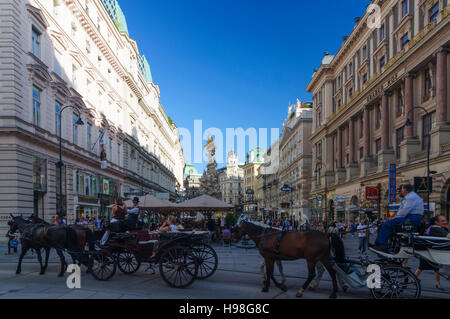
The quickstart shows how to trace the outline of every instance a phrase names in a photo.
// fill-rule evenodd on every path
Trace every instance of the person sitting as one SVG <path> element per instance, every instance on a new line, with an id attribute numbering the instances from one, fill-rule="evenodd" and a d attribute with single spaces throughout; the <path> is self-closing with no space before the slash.
<path id="1" fill-rule="evenodd" d="M 385 222 L 380 229 L 374 247 L 375 250 L 384 252 L 388 252 L 388 242 L 397 225 L 402 225 L 409 221 L 415 226 L 419 226 L 423 219 L 424 213 L 424 203 L 422 198 L 418 194 L 413 191 L 413 186 L 409 184 L 405 184 L 401 186 L 400 194 L 403 199 L 400 207 L 395 217 L 391 220 Z"/>
<path id="2" fill-rule="evenodd" d="M 431 219 L 431 225 L 426 233 L 426 236 L 436 237 L 449 238 L 450 240 L 450 235 L 448 229 L 448 224 L 447 220 L 445 216 L 436 216 Z M 420 263 L 419 267 L 414 274 L 418 277 L 424 270 L 433 270 L 435 275 L 436 287 L 439 290 L 444 291 L 444 289 L 441 285 L 440 280 L 440 266 L 429 261 L 423 258 L 420 258 Z"/>
<path id="3" fill-rule="evenodd" d="M 134 197 L 133 202 L 133 206 L 132 208 L 127 210 L 128 217 L 127 220 L 127 226 L 131 229 L 135 229 L 137 224 L 138 218 L 140 214 L 139 199 L 138 197 Z"/>
<path id="4" fill-rule="evenodd" d="M 175 222 L 175 218 L 171 216 L 171 217 L 168 218 L 167 221 L 163 222 L 163 224 L 159 229 L 160 232 L 172 232 L 177 231 L 180 229 L 176 226 Z"/>
<path id="5" fill-rule="evenodd" d="M 124 223 L 126 215 L 126 211 L 127 211 L 125 204 L 123 203 L 123 199 L 119 198 L 118 198 L 113 206 L 112 211 L 112 218 L 110 222 L 110 227 L 111 228 L 106 231 L 101 240 L 100 244 L 103 246 L 107 243 L 110 234 L 110 230 L 111 229 L 115 232 L 123 232 L 124 230 Z"/>

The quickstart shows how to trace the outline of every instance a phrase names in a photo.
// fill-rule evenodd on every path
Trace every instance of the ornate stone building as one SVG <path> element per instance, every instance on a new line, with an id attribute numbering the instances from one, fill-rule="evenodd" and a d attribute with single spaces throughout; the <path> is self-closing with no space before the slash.
<path id="1" fill-rule="evenodd" d="M 351 220 L 357 218 L 361 209 L 372 212 L 375 218 L 394 214 L 388 203 L 388 168 L 390 164 L 397 164 L 397 184 L 414 182 L 414 178 L 427 176 L 427 146 L 431 146 L 431 166 L 433 185 L 431 196 L 431 210 L 435 209 L 436 213 L 449 215 L 450 161 L 450 127 L 449 84 L 450 7 L 447 0 L 391 0 L 387 1 L 371 1 L 381 7 L 381 22 L 378 28 L 368 28 L 369 13 L 355 20 L 355 25 L 350 35 L 345 37 L 341 48 L 334 57 L 326 54 L 319 69 L 315 73 L 306 90 L 313 93 L 314 110 L 313 131 L 311 138 L 313 145 L 313 167 L 312 200 L 316 200 L 316 196 L 324 197 L 321 206 L 326 207 L 332 219 Z M 361 196 L 363 186 L 378 186 L 380 193 L 380 202 L 371 203 Z M 406 126 L 407 118 L 412 125 Z"/>
<path id="2" fill-rule="evenodd" d="M 311 188 L 312 152 L 310 140 L 312 128 L 312 103 L 307 103 L 303 104 L 298 99 L 296 104 L 289 107 L 287 118 L 283 125 L 282 136 L 279 143 L 280 161 L 279 174 L 279 190 L 280 212 L 284 218 L 291 218 L 300 221 L 306 221 L 311 217 L 309 200 Z M 286 186 L 292 191 L 281 190 Z"/>
<path id="3" fill-rule="evenodd" d="M 243 176 L 243 170 L 242 168 L 243 164 L 239 164 L 237 154 L 233 151 L 229 151 L 227 158 L 227 165 L 222 172 L 218 169 L 219 181 L 223 201 L 236 207 L 240 205 L 243 199 L 243 189 L 244 185 Z"/>
<path id="4" fill-rule="evenodd" d="M 63 205 L 69 222 L 73 223 L 77 217 L 109 215 L 106 206 L 119 196 L 146 193 L 170 193 L 174 199 L 178 187 L 182 187 L 184 161 L 177 128 L 168 118 L 159 100 L 160 94 L 158 86 L 153 81 L 147 60 L 139 51 L 137 43 L 130 37 L 123 13 L 115 0 L 0 0 L 1 21 L 0 26 L 0 80 L 1 84 L 0 99 L 0 237 L 4 234 L 9 213 L 36 214 L 48 220 L 55 215 L 58 202 Z M 62 136 L 62 157 L 65 165 L 61 173 L 55 166 L 58 161 L 58 136 Z M 63 195 L 57 190 L 62 175 Z M 84 124 L 80 126 L 79 114 Z"/>
<path id="5" fill-rule="evenodd" d="M 265 150 L 258 147 L 254 148 L 256 149 L 251 150 L 247 157 L 245 165 L 243 166 L 244 176 L 244 212 L 249 213 L 256 215 L 258 214 L 258 182 L 257 178 L 259 173 L 259 168 L 264 164 L 264 160 Z"/>
<path id="6" fill-rule="evenodd" d="M 192 199 L 196 197 L 200 196 L 200 180 L 202 176 L 192 164 L 186 164 L 184 171 L 184 192 L 186 199 Z"/>

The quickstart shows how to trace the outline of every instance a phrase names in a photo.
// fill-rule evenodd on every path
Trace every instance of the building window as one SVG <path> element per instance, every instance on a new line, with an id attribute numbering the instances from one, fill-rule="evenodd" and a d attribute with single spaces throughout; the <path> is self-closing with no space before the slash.
<path id="1" fill-rule="evenodd" d="M 55 131 L 57 136 L 60 136 L 61 134 L 61 113 L 60 115 L 61 110 L 61 106 L 59 102 L 55 102 Z"/>
<path id="2" fill-rule="evenodd" d="M 438 2 L 430 9 L 429 14 L 429 22 L 435 22 L 437 21 L 437 17 L 439 14 L 439 2 Z"/>
<path id="3" fill-rule="evenodd" d="M 109 157 L 109 159 L 112 163 L 112 138 L 109 138 L 109 155 L 108 153 Z"/>
<path id="4" fill-rule="evenodd" d="M 360 149 L 360 158 L 361 160 L 364 156 L 364 149 L 362 146 Z"/>
<path id="5" fill-rule="evenodd" d="M 424 101 L 427 101 L 431 96 L 432 84 L 431 77 L 430 73 L 431 73 L 429 68 L 427 68 L 424 72 Z"/>
<path id="6" fill-rule="evenodd" d="M 376 109 L 376 127 L 377 129 L 380 128 L 382 114 L 381 116 L 381 109 L 379 105 Z"/>
<path id="7" fill-rule="evenodd" d="M 76 90 L 77 88 L 77 70 L 76 66 L 72 65 L 72 85 Z"/>
<path id="8" fill-rule="evenodd" d="M 380 60 L 380 70 L 381 72 L 386 63 L 386 59 L 384 55 Z"/>
<path id="9" fill-rule="evenodd" d="M 36 57 L 41 58 L 41 47 L 40 49 L 41 41 L 41 34 L 34 26 L 32 29 L 32 52 Z"/>
<path id="10" fill-rule="evenodd" d="M 41 98 L 41 90 L 34 86 L 33 87 L 33 124 L 37 126 L 40 126 L 40 116 Z"/>
<path id="11" fill-rule="evenodd" d="M 78 145 L 78 126 L 77 124 L 78 118 L 77 114 L 73 114 L 73 144 Z"/>
<path id="12" fill-rule="evenodd" d="M 366 72 L 363 76 L 363 84 L 365 84 L 368 80 L 368 76 Z"/>
<path id="13" fill-rule="evenodd" d="M 384 24 L 383 24 L 380 29 L 380 41 L 383 41 L 385 38 L 385 28 Z"/>
<path id="14" fill-rule="evenodd" d="M 426 151 L 430 142 L 430 132 L 432 127 L 433 121 L 433 119 L 435 112 L 429 114 L 424 116 L 422 120 L 422 149 Z"/>
<path id="15" fill-rule="evenodd" d="M 362 116 L 361 115 L 360 122 L 360 137 L 363 137 L 364 129 L 364 120 Z"/>
<path id="16" fill-rule="evenodd" d="M 402 90 L 400 87 L 397 91 L 397 115 L 396 113 L 397 117 L 403 115 L 404 109 L 404 104 Z"/>
<path id="17" fill-rule="evenodd" d="M 87 125 L 87 149 L 90 153 L 91 152 L 92 146 L 92 126 L 89 122 Z"/>
<path id="18" fill-rule="evenodd" d="M 363 59 L 364 61 L 367 57 L 367 46 L 364 46 L 363 49 L 363 53 L 362 56 L 363 54 Z"/>
<path id="19" fill-rule="evenodd" d="M 397 159 L 400 159 L 400 145 L 404 138 L 404 127 L 403 127 L 396 130 L 396 155 Z"/>
<path id="20" fill-rule="evenodd" d="M 409 10 L 408 9 L 408 1 L 410 0 L 403 0 L 402 3 L 402 17 L 406 16 L 407 15 Z"/>
<path id="21" fill-rule="evenodd" d="M 376 154 L 378 154 L 381 150 L 382 145 L 381 142 L 381 138 L 380 138 L 376 140 Z"/>
<path id="22" fill-rule="evenodd" d="M 409 42 L 409 36 L 407 32 L 401 39 L 401 46 L 403 50 Z"/>
<path id="23" fill-rule="evenodd" d="M 120 165 L 121 161 L 121 146 L 119 143 L 117 146 L 117 165 L 120 166 L 121 164 Z"/>
<path id="24" fill-rule="evenodd" d="M 61 60 L 62 62 L 62 55 L 59 50 L 55 48 L 54 65 L 54 72 L 61 77 L 62 75 Z"/>

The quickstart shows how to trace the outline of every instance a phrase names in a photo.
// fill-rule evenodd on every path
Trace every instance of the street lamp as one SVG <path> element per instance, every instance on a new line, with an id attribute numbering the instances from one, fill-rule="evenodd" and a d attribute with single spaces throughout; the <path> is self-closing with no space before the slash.
<path id="1" fill-rule="evenodd" d="M 428 136 L 427 151 L 427 197 L 428 211 L 430 212 L 431 209 L 430 204 L 430 195 L 431 191 L 430 186 L 430 176 L 431 174 L 435 174 L 436 172 L 430 170 L 430 158 L 431 142 L 431 138 L 432 137 Z M 430 113 L 424 108 L 420 106 L 415 106 L 417 107 L 414 107 L 409 111 L 407 115 L 407 119 L 405 125 L 406 127 L 410 127 L 414 125 L 413 124 L 409 117 L 412 112 L 416 109 L 420 109 L 424 111 L 427 117 Z"/>
<path id="2" fill-rule="evenodd" d="M 75 125 L 79 126 L 83 126 L 85 124 L 84 123 L 81 118 L 81 114 L 78 108 L 75 107 L 71 105 L 68 105 L 61 109 L 58 114 L 59 120 L 60 121 L 59 126 L 59 162 L 56 163 L 56 166 L 59 170 L 59 201 L 59 205 L 57 214 L 60 218 L 64 216 L 64 211 L 62 199 L 63 199 L 62 182 L 63 177 L 62 174 L 62 169 L 64 165 L 62 158 L 62 114 L 65 109 L 70 108 L 77 112 L 78 119 L 75 123 Z"/>

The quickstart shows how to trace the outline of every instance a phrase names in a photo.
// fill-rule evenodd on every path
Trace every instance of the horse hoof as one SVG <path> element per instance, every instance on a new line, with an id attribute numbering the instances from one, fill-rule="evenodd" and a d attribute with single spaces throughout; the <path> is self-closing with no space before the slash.
<path id="1" fill-rule="evenodd" d="M 313 286 L 309 287 L 309 291 L 315 291 L 316 289 L 316 287 L 311 287 Z"/>
<path id="2" fill-rule="evenodd" d="M 345 286 L 343 286 L 342 289 L 345 294 L 348 290 L 350 288 L 346 286 Z"/>
<path id="3" fill-rule="evenodd" d="M 302 298 L 303 296 L 303 291 L 299 291 L 298 293 L 297 291 L 296 297 L 298 298 Z"/>
<path id="4" fill-rule="evenodd" d="M 281 290 L 284 292 L 287 292 L 288 289 L 287 289 L 286 285 L 280 285 L 279 288 Z"/>
<path id="5" fill-rule="evenodd" d="M 44 272 L 40 272 L 40 275 L 44 275 L 46 273 Z"/>
<path id="6" fill-rule="evenodd" d="M 337 295 L 336 294 L 332 294 L 329 298 L 330 299 L 337 299 Z"/>
<path id="7" fill-rule="evenodd" d="M 267 293 L 269 290 L 269 288 L 265 288 L 267 287 L 263 288 L 262 291 L 263 293 Z"/>
<path id="8" fill-rule="evenodd" d="M 64 274 L 58 274 L 58 278 L 60 278 L 64 276 Z"/>
<path id="9" fill-rule="evenodd" d="M 16 271 L 16 275 L 17 275 L 21 274 L 21 271 Z"/>

